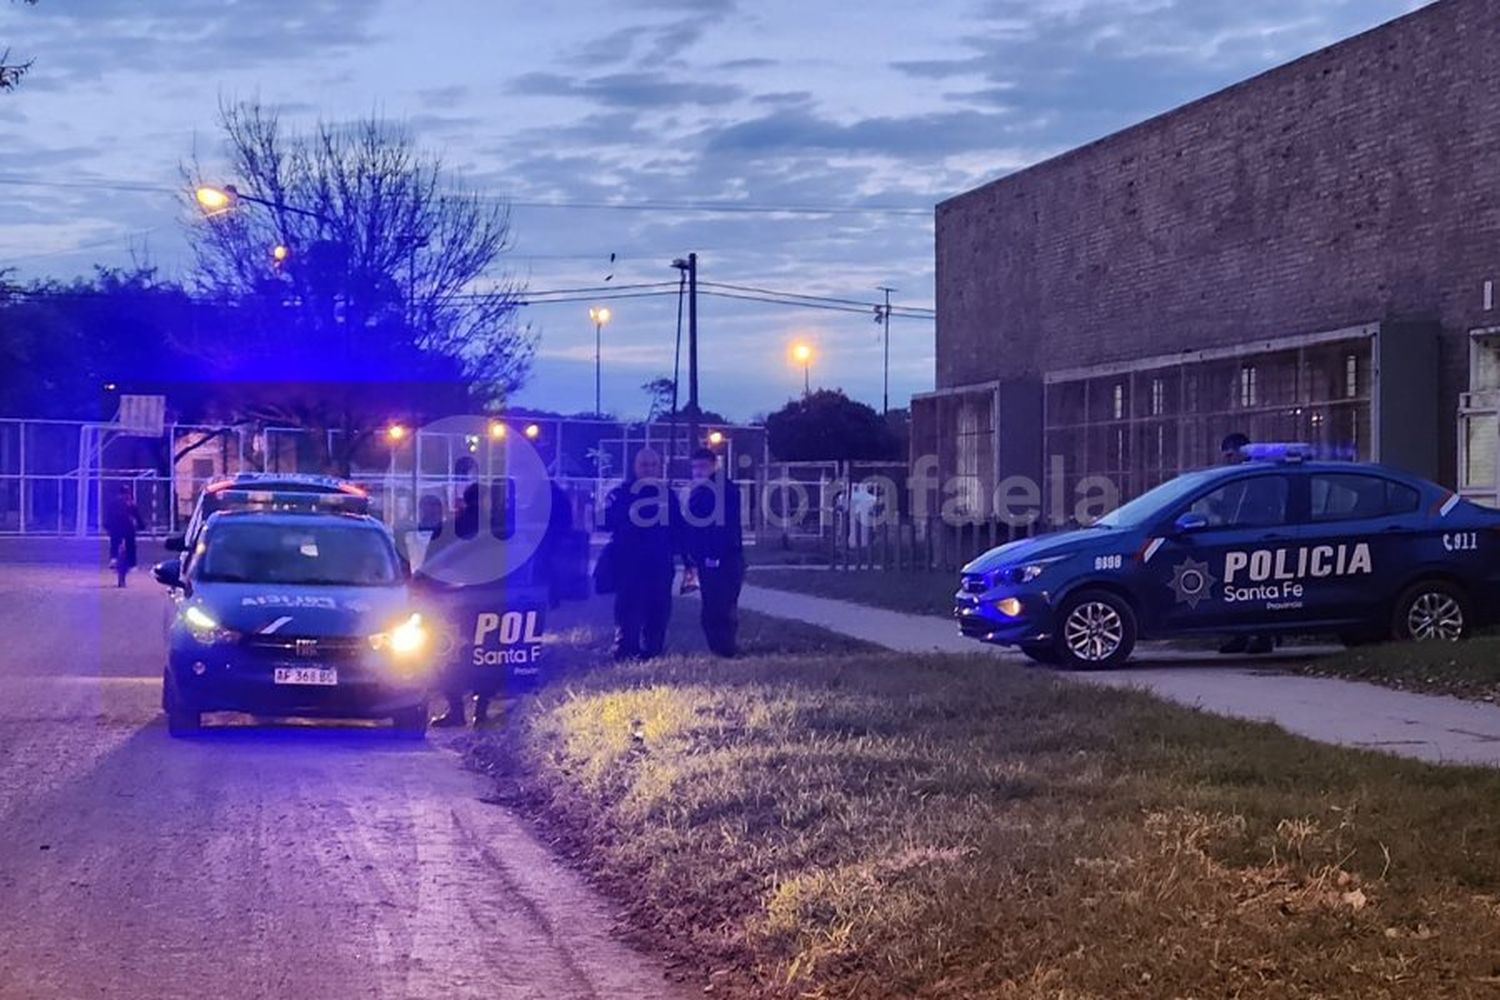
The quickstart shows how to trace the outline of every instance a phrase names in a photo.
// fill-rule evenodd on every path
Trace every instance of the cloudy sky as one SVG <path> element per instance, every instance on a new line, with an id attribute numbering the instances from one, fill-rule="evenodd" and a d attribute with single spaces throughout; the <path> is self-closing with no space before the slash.
<path id="1" fill-rule="evenodd" d="M 218 150 L 213 121 L 220 98 L 260 97 L 294 122 L 339 121 L 374 112 L 406 124 L 469 183 L 516 203 L 510 272 L 536 290 L 674 279 L 670 260 L 696 249 L 705 280 L 874 302 L 876 285 L 894 285 L 898 304 L 933 305 L 931 206 L 938 201 L 1421 6 L 1416 0 L 871 0 L 855 3 L 794 0 L 559 0 L 548 4 L 460 0 L 43 0 L 34 8 L 0 0 L 0 47 L 37 60 L 21 91 L 0 97 L 0 264 L 28 277 L 71 275 L 144 256 L 172 277 L 185 269 L 184 216 L 172 194 L 179 163 L 196 152 L 211 163 Z M 882 344 L 871 316 L 704 298 L 701 314 L 703 404 L 742 419 L 778 406 L 802 386 L 786 352 L 797 337 L 816 345 L 812 380 L 880 405 Z M 641 382 L 671 370 L 676 298 L 617 300 L 604 351 L 604 408 L 631 414 L 644 409 Z M 593 337 L 585 302 L 531 307 L 526 313 L 542 339 L 535 375 L 520 401 L 569 411 L 593 406 Z M 892 325 L 892 401 L 932 388 L 932 322 L 907 319 Z M 697 211 L 705 203 L 732 203 L 733 211 Z"/>

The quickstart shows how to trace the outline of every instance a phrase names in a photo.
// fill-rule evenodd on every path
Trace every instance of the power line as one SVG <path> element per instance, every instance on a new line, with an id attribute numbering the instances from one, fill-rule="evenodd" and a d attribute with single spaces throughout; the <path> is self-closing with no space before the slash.
<path id="1" fill-rule="evenodd" d="M 726 283 L 704 281 L 701 285 L 759 295 L 862 307 L 862 311 L 874 311 L 877 307 L 884 309 L 883 303 L 806 294 Z M 924 318 L 935 315 L 935 310 L 919 307 L 890 306 L 892 316 L 903 312 L 917 314 Z"/>
<path id="2" fill-rule="evenodd" d="M 934 210 L 928 207 L 875 204 L 771 204 L 746 201 L 687 201 L 649 200 L 629 202 L 558 199 L 550 200 L 515 199 L 503 196 L 485 197 L 512 207 L 534 209 L 666 212 L 737 214 L 830 215 L 887 215 L 931 218 Z M 176 195 L 182 193 L 178 188 L 134 182 L 84 180 L 78 181 L 46 180 L 0 175 L 0 185 L 66 190 L 91 190 L 169 194 Z"/>
<path id="3" fill-rule="evenodd" d="M 703 289 L 702 294 L 729 299 L 810 309 L 816 309 L 868 316 L 872 314 L 871 309 L 837 304 L 823 303 L 816 301 L 781 299 L 708 289 Z M 893 311 L 892 318 L 913 319 L 932 319 L 936 316 L 912 314 L 898 314 Z"/>

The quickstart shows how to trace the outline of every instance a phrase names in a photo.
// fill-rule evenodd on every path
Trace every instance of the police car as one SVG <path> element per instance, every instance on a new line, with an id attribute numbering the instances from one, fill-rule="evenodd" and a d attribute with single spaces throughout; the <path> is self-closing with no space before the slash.
<path id="1" fill-rule="evenodd" d="M 386 526 L 368 515 L 293 509 L 220 511 L 205 518 L 188 561 L 170 559 L 155 566 L 154 574 L 173 594 L 162 702 L 172 736 L 196 733 L 204 712 L 231 711 L 276 716 L 390 718 L 404 734 L 419 736 L 426 731 L 433 655 L 430 628 L 408 590 L 407 574 Z"/>
<path id="2" fill-rule="evenodd" d="M 1247 447 L 1244 463 L 1184 474 L 1125 504 L 1088 528 L 1024 540 L 993 549 L 964 568 L 955 612 L 962 634 L 989 643 L 1018 647 L 1033 660 L 1078 669 L 1107 669 L 1124 663 L 1139 638 L 1203 634 L 1334 633 L 1350 643 L 1390 639 L 1457 641 L 1494 620 L 1500 589 L 1500 511 L 1480 507 L 1435 484 L 1377 464 L 1317 461 L 1306 445 Z"/>

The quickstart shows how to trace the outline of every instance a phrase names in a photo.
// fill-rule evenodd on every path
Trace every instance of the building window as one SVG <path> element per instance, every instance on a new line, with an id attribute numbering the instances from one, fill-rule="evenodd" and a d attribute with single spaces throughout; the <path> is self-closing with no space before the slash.
<path id="1" fill-rule="evenodd" d="M 1112 393 L 1112 407 L 1113 419 L 1119 420 L 1124 418 L 1124 387 L 1123 383 L 1117 383 L 1113 386 Z"/>
<path id="2" fill-rule="evenodd" d="M 1153 378 L 1151 384 L 1150 411 L 1152 416 L 1161 416 L 1164 412 L 1164 404 L 1165 386 L 1162 378 Z"/>
<path id="3" fill-rule="evenodd" d="M 1244 365 L 1240 368 L 1239 391 L 1239 404 L 1243 409 L 1258 406 L 1258 372 L 1255 365 Z"/>
<path id="4" fill-rule="evenodd" d="M 1348 354 L 1345 360 L 1345 398 L 1352 399 L 1357 398 L 1359 394 L 1358 356 L 1354 354 Z"/>

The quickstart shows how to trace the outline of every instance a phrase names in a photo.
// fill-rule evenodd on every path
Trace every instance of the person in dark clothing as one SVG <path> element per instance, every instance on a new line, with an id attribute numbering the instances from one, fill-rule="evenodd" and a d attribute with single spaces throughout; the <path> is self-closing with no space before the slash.
<path id="1" fill-rule="evenodd" d="M 570 545 L 573 534 L 573 508 L 570 496 L 555 480 L 551 480 L 547 527 L 536 557 L 540 560 L 540 575 L 547 583 L 549 608 L 556 609 L 561 605 L 569 573 L 574 567 L 569 564 L 574 553 Z M 587 562 L 586 540 L 578 547 L 581 553 L 580 558 L 583 563 Z M 586 573 L 586 565 L 580 571 Z"/>
<path id="2" fill-rule="evenodd" d="M 1224 655 L 1241 654 L 1252 654 L 1259 655 L 1273 652 L 1274 640 L 1270 635 L 1240 635 L 1232 637 L 1220 647 L 1219 653 Z M 1226 436 L 1221 443 L 1221 454 L 1224 465 L 1242 464 L 1247 460 L 1243 450 L 1251 443 L 1249 438 L 1245 433 L 1235 432 Z"/>
<path id="3" fill-rule="evenodd" d="M 743 540 L 741 526 L 741 499 L 737 487 L 720 468 L 718 456 L 710 449 L 698 449 L 691 458 L 693 482 L 688 495 L 685 516 L 685 552 L 690 563 L 696 567 L 701 591 L 701 622 L 709 650 L 719 657 L 734 657 L 737 652 L 738 603 L 744 575 Z"/>
<path id="4" fill-rule="evenodd" d="M 145 529 L 131 486 L 123 484 L 107 506 L 105 517 L 105 528 L 108 534 L 111 556 L 117 575 L 117 588 L 125 587 L 128 573 L 137 563 L 136 531 Z"/>
<path id="5" fill-rule="evenodd" d="M 663 477 L 662 458 L 648 447 L 635 454 L 632 476 L 611 492 L 606 502 L 605 527 L 611 534 L 617 580 L 614 607 L 616 630 L 614 656 L 617 661 L 653 658 L 662 652 L 672 604 L 672 585 L 682 544 L 683 519 L 680 503 Z"/>
<path id="6" fill-rule="evenodd" d="M 445 549 L 472 541 L 478 536 L 481 514 L 478 482 L 471 482 L 464 489 L 457 504 L 452 532 L 444 531 L 441 525 L 435 531 L 428 548 L 426 559 L 431 560 Z M 443 692 L 448 705 L 443 714 L 432 721 L 433 726 L 442 728 L 463 727 L 466 723 L 466 698 L 469 675 L 466 667 L 458 664 L 443 680 Z M 475 726 L 485 723 L 489 703 L 495 692 L 482 690 L 477 692 Z"/>

